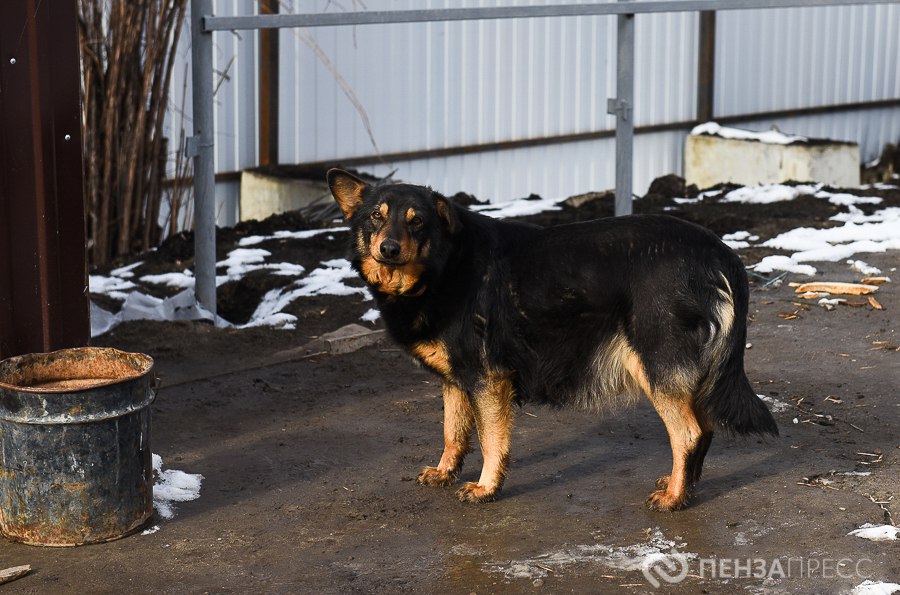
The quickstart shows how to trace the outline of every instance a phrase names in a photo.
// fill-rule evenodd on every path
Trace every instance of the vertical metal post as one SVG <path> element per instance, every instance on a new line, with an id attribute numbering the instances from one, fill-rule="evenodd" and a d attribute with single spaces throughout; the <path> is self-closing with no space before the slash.
<path id="1" fill-rule="evenodd" d="M 274 165 L 279 163 L 278 151 L 279 137 L 279 44 L 280 29 L 261 29 L 259 33 L 259 165 Z M 259 14 L 279 14 L 279 0 L 259 0 Z"/>
<path id="2" fill-rule="evenodd" d="M 699 16 L 698 80 L 697 91 L 697 120 L 702 123 L 712 120 L 714 115 L 715 63 L 716 22 L 716 11 L 700 11 Z"/>
<path id="3" fill-rule="evenodd" d="M 49 351 L 88 344 L 90 337 L 89 302 L 87 292 L 87 270 L 80 90 L 78 15 L 76 2 L 49 3 L 36 0 L 0 3 L 0 183 L 0 359 L 30 352 Z"/>
<path id="4" fill-rule="evenodd" d="M 212 312 L 216 313 L 216 294 L 215 271 L 216 251 L 215 224 L 216 220 L 215 207 L 213 93 L 213 55 L 212 32 L 204 30 L 202 18 L 212 14 L 212 0 L 191 0 L 192 73 L 193 95 L 193 114 L 194 132 L 186 147 L 187 156 L 194 158 L 194 201 L 195 293 L 200 305 Z"/>
<path id="5" fill-rule="evenodd" d="M 634 130 L 633 106 L 634 102 L 634 14 L 625 14 L 617 16 L 617 97 L 608 101 L 608 112 L 616 115 L 616 167 L 615 216 L 631 215 L 632 211 L 633 140 Z"/>

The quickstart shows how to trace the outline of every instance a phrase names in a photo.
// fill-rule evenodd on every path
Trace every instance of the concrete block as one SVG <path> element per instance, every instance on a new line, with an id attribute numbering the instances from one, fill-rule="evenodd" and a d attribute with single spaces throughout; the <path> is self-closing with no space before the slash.
<path id="1" fill-rule="evenodd" d="M 278 175 L 252 170 L 241 171 L 240 206 L 240 220 L 262 220 L 274 214 L 300 209 L 320 200 L 329 199 L 331 195 L 323 175 L 321 180 L 283 175 Z"/>
<path id="2" fill-rule="evenodd" d="M 772 143 L 754 139 L 729 138 L 705 134 L 691 134 L 686 138 L 684 161 L 686 183 L 697 185 L 700 189 L 726 182 L 747 185 L 779 183 L 788 181 L 809 182 L 819 182 L 838 187 L 854 187 L 860 184 L 860 153 L 859 144 L 819 139 L 804 139 L 787 143 Z M 765 138 L 765 133 L 758 135 Z"/>
<path id="3" fill-rule="evenodd" d="M 319 338 L 324 342 L 327 351 L 331 354 L 341 354 L 353 352 L 368 346 L 377 344 L 381 342 L 385 339 L 385 330 L 372 330 L 357 324 L 350 324 L 329 333 L 324 334 Z"/>

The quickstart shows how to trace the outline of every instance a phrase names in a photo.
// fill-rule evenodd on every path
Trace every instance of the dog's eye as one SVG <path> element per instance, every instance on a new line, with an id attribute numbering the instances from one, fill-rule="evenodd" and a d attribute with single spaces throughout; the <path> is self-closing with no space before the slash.
<path id="1" fill-rule="evenodd" d="M 418 216 L 414 216 L 409 222 L 410 226 L 416 227 L 420 226 L 423 222 L 422 218 Z"/>
<path id="2" fill-rule="evenodd" d="M 371 213 L 371 218 L 374 220 L 379 220 L 383 219 L 383 216 L 380 210 L 376 210 Z"/>

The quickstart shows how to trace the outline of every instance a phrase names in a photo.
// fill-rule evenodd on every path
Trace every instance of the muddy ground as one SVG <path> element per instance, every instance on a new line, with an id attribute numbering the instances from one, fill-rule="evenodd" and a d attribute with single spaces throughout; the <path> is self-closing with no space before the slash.
<path id="1" fill-rule="evenodd" d="M 501 500 L 483 505 L 460 504 L 451 489 L 418 487 L 413 479 L 422 466 L 435 463 L 441 450 L 442 413 L 439 383 L 386 341 L 346 355 L 319 355 L 318 336 L 358 320 L 372 302 L 326 296 L 298 300 L 288 311 L 298 316 L 297 330 L 217 329 L 205 323 L 126 323 L 93 342 L 152 354 L 164 385 L 153 407 L 153 449 L 169 467 L 205 476 L 199 500 L 177 504 L 177 515 L 151 535 L 134 535 L 115 542 L 67 549 L 41 548 L 0 540 L 0 568 L 30 563 L 32 574 L 2 587 L 4 593 L 338 593 L 586 593 L 841 593 L 867 579 L 900 582 L 900 542 L 873 542 L 846 535 L 862 524 L 900 521 L 900 294 L 895 283 L 882 286 L 876 297 L 883 308 L 839 306 L 830 312 L 812 303 L 799 306 L 787 281 L 807 279 L 791 274 L 781 285 L 763 288 L 764 280 L 753 278 L 746 368 L 759 392 L 784 402 L 787 408 L 775 414 L 782 436 L 764 441 L 715 439 L 691 508 L 677 513 L 653 513 L 643 506 L 655 478 L 669 471 L 670 453 L 664 427 L 648 402 L 607 417 L 538 408 L 517 411 L 512 466 Z M 635 204 L 637 212 L 669 212 L 703 224 L 721 234 L 745 229 L 764 238 L 801 225 L 822 226 L 840 208 L 813 197 L 762 207 L 720 204 L 676 205 L 670 198 L 691 193 L 671 178 Z M 655 546 L 667 552 L 671 541 L 692 556 L 682 582 L 654 587 L 644 574 L 621 561 Z M 343 255 L 342 235 L 265 243 L 274 261 L 288 260 L 310 266 Z M 264 291 L 283 281 L 254 274 L 232 287 L 221 287 L 219 311 L 240 323 Z M 175 238 L 145 260 L 141 275 L 191 267 L 190 237 Z M 311 224 L 295 214 L 220 232 L 220 260 L 238 237 Z M 605 196 L 581 206 L 532 218 L 547 223 L 611 214 L 611 197 Z M 860 277 L 845 264 L 817 264 L 820 280 L 853 281 Z M 856 255 L 897 279 L 900 253 Z M 481 459 L 476 448 L 459 480 L 477 479 Z M 759 248 L 740 251 L 748 264 L 771 252 Z M 888 205 L 900 205 L 900 191 L 882 191 Z"/>

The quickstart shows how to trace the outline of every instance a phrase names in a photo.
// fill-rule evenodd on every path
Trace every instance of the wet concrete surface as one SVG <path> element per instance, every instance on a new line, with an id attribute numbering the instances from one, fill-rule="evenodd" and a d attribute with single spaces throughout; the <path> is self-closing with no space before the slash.
<path id="1" fill-rule="evenodd" d="M 200 499 L 176 504 L 177 514 L 151 535 L 134 535 L 109 543 L 66 549 L 41 548 L 0 540 L 0 569 L 30 563 L 30 575 L 2 587 L 3 593 L 688 593 L 842 593 L 868 579 L 900 583 L 900 541 L 873 542 L 846 535 L 864 523 L 900 521 L 900 350 L 900 294 L 895 283 L 882 286 L 876 297 L 886 310 L 867 307 L 799 308 L 790 287 L 753 291 L 746 370 L 759 392 L 786 404 L 776 415 L 782 437 L 762 441 L 715 437 L 692 506 L 678 513 L 653 513 L 643 506 L 656 478 L 670 470 L 670 450 L 662 423 L 647 402 L 607 416 L 536 408 L 519 409 L 515 422 L 512 469 L 500 500 L 481 505 L 459 503 L 452 488 L 421 488 L 413 480 L 422 466 L 435 463 L 441 450 L 442 412 L 439 383 L 388 343 L 340 356 L 317 356 L 266 366 L 267 358 L 285 347 L 287 331 L 268 331 L 274 339 L 240 342 L 241 335 L 210 330 L 198 345 L 192 325 L 135 326 L 106 339 L 109 345 L 154 354 L 157 345 L 180 345 L 180 350 L 157 353 L 157 370 L 165 381 L 153 408 L 153 450 L 171 468 L 204 475 Z M 651 572 L 659 588 L 640 570 L 640 559 L 674 548 L 686 556 L 687 574 L 677 583 L 666 582 L 657 564 Z M 859 256 L 899 280 L 900 257 L 890 254 Z M 853 275 L 845 264 L 819 265 L 822 278 L 848 282 Z M 475 448 L 459 481 L 477 479 L 481 458 Z"/>

